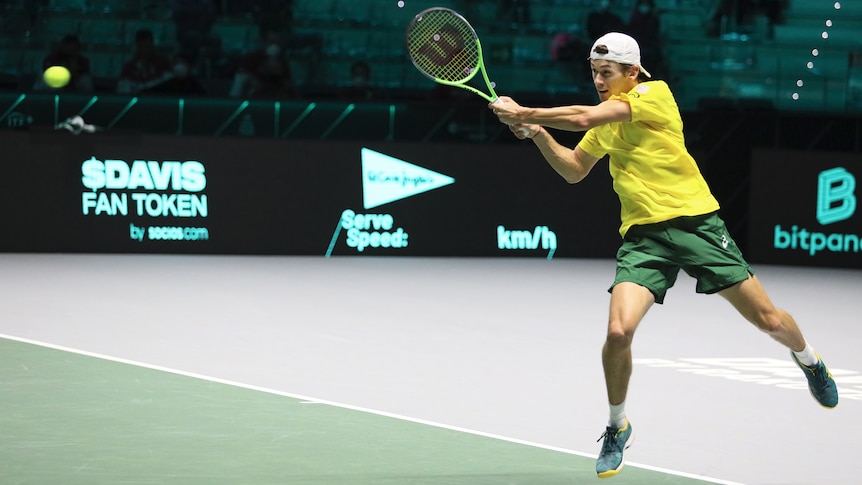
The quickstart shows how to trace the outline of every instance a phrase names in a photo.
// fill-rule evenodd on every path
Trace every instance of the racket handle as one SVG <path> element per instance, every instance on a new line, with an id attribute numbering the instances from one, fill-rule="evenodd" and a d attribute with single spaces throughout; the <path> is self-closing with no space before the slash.
<path id="1" fill-rule="evenodd" d="M 520 127 L 516 130 L 526 138 L 530 138 L 529 136 L 530 132 L 526 128 L 522 127 Z M 498 97 L 492 101 L 491 104 L 494 104 L 498 103 L 502 104 L 506 102 L 505 101 Z"/>

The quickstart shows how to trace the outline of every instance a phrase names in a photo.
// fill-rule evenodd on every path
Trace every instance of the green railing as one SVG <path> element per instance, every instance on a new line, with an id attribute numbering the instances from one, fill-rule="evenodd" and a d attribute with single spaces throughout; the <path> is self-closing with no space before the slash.
<path id="1" fill-rule="evenodd" d="M 7 129 L 63 129 L 63 123 L 76 116 L 100 130 L 213 137 L 250 137 L 334 140 L 431 141 L 493 142 L 497 140 L 510 140 L 507 129 L 490 116 L 484 102 L 468 99 L 451 102 L 418 101 L 414 102 L 356 102 L 332 100 L 310 101 L 274 101 L 219 98 L 145 97 L 107 95 L 0 93 L 0 127 Z"/>

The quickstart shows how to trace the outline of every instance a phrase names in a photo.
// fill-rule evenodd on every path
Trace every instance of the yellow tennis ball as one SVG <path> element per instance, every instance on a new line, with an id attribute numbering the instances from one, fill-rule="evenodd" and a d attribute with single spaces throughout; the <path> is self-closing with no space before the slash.
<path id="1" fill-rule="evenodd" d="M 52 66 L 44 71 L 43 77 L 45 84 L 53 88 L 61 88 L 67 85 L 70 79 L 70 72 L 66 67 L 60 66 Z"/>

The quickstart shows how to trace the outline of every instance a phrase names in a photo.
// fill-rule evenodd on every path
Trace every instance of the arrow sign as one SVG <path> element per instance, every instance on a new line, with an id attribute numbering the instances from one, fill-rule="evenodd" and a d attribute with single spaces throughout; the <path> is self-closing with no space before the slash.
<path id="1" fill-rule="evenodd" d="M 361 148 L 362 166 L 363 204 L 365 209 L 369 209 L 448 185 L 454 183 L 454 178 L 415 165 L 404 161 L 366 148 Z"/>

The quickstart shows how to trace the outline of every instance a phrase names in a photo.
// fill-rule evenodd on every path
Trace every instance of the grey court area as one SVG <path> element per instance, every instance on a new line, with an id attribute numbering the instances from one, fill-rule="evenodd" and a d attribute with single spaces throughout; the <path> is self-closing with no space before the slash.
<path id="1" fill-rule="evenodd" d="M 0 484 L 595 484 L 594 459 L 607 414 L 600 359 L 614 261 L 600 260 L 266 257 L 0 254 Z M 652 308 L 636 336 L 634 374 L 627 407 L 637 439 L 627 455 L 627 467 L 609 483 L 856 484 L 862 404 L 862 333 L 859 318 L 862 271 L 760 266 L 757 273 L 776 304 L 790 311 L 833 372 L 842 396 L 836 410 L 823 409 L 807 394 L 804 378 L 782 347 L 743 321 L 721 297 L 694 294 L 694 281 L 682 275 L 664 305 Z"/>

